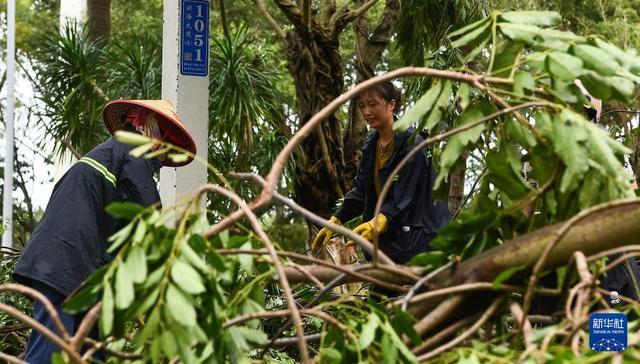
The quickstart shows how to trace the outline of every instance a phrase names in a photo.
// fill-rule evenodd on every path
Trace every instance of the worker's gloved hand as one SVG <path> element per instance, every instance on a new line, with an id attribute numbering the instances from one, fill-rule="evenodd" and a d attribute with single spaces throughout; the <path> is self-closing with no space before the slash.
<path id="1" fill-rule="evenodd" d="M 333 234 L 333 231 L 326 227 L 323 227 L 318 233 L 311 244 L 311 248 L 315 250 L 328 244 Z M 329 221 L 336 224 L 340 225 L 341 223 L 339 219 L 332 215 Z"/>
<path id="2" fill-rule="evenodd" d="M 374 227 L 377 218 L 377 229 L 380 233 L 385 232 L 388 228 L 388 218 L 383 214 L 381 213 L 369 221 L 362 224 L 356 227 L 353 231 L 365 239 L 370 241 L 372 239 Z"/>

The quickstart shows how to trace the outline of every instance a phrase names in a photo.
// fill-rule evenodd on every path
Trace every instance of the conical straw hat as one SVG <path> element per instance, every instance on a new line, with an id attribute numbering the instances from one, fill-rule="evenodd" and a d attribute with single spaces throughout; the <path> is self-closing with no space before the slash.
<path id="1" fill-rule="evenodd" d="M 102 114 L 104 123 L 111 134 L 113 134 L 117 131 L 127 129 L 127 119 L 128 111 L 134 108 L 141 107 L 156 113 L 158 115 L 157 119 L 164 142 L 169 143 L 184 149 L 195 155 L 196 153 L 196 145 L 194 140 L 181 121 L 173 105 L 168 100 L 116 100 L 108 103 L 105 107 Z M 188 160 L 177 163 L 168 158 L 164 158 L 163 165 L 173 167 L 183 166 L 191 162 L 193 157 L 189 156 Z"/>

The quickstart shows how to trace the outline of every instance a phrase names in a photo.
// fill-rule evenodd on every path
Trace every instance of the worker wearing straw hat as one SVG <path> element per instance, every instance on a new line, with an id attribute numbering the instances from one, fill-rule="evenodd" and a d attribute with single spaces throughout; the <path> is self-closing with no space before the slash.
<path id="1" fill-rule="evenodd" d="M 135 157 L 129 154 L 132 147 L 118 141 L 112 137 L 89 152 L 69 169 L 56 184 L 44 214 L 28 242 L 13 272 L 16 281 L 30 286 L 44 294 L 56 308 L 68 333 L 73 336 L 82 315 L 69 314 L 62 311 L 62 303 L 90 275 L 99 267 L 109 262 L 113 256 L 107 252 L 107 239 L 127 223 L 105 213 L 105 207 L 114 202 L 133 202 L 146 206 L 159 205 L 160 198 L 153 175 L 163 166 L 177 167 L 188 164 L 196 152 L 195 142 L 184 126 L 170 102 L 162 100 L 120 100 L 107 103 L 102 114 L 106 127 L 112 134 L 119 130 L 127 130 L 177 146 L 177 150 L 188 152 L 189 157 L 174 161 L 163 154 L 149 159 Z M 25 355 L 25 360 L 30 363 L 47 363 L 51 361 L 51 355 L 60 349 L 36 330 L 32 330 Z M 53 331 L 57 332 L 47 312 L 37 299 L 34 305 L 34 318 Z"/>

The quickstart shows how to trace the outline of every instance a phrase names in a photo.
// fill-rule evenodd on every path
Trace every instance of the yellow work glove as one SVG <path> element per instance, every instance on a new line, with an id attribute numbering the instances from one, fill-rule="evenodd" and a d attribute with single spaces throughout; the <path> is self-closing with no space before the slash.
<path id="1" fill-rule="evenodd" d="M 388 218 L 383 214 L 381 213 L 374 218 L 369 221 L 362 224 L 356 227 L 353 231 L 360 236 L 365 239 L 370 241 L 373 235 L 374 225 L 377 218 L 377 229 L 380 233 L 385 232 L 388 228 Z M 354 244 L 351 240 L 348 244 Z"/>
<path id="2" fill-rule="evenodd" d="M 315 250 L 328 244 L 333 234 L 333 231 L 326 227 L 323 227 L 318 233 L 311 244 L 311 248 Z M 341 223 L 339 219 L 332 215 L 329 221 L 336 224 L 340 225 Z"/>

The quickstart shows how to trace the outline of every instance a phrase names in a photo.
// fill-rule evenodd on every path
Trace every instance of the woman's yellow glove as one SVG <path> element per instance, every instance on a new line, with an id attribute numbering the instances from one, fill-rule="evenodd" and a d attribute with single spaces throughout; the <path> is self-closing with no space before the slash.
<path id="1" fill-rule="evenodd" d="M 318 233 L 311 244 L 311 248 L 315 250 L 328 244 L 333 234 L 333 231 L 326 227 L 323 227 Z M 340 225 L 341 223 L 339 219 L 332 215 L 329 221 L 336 224 Z"/>
<path id="2" fill-rule="evenodd" d="M 370 241 L 372 238 L 375 223 L 377 218 L 377 230 L 381 233 L 386 231 L 388 227 L 388 219 L 384 214 L 380 213 L 374 218 L 369 221 L 362 224 L 356 227 L 353 231 L 360 236 L 365 239 Z"/>

